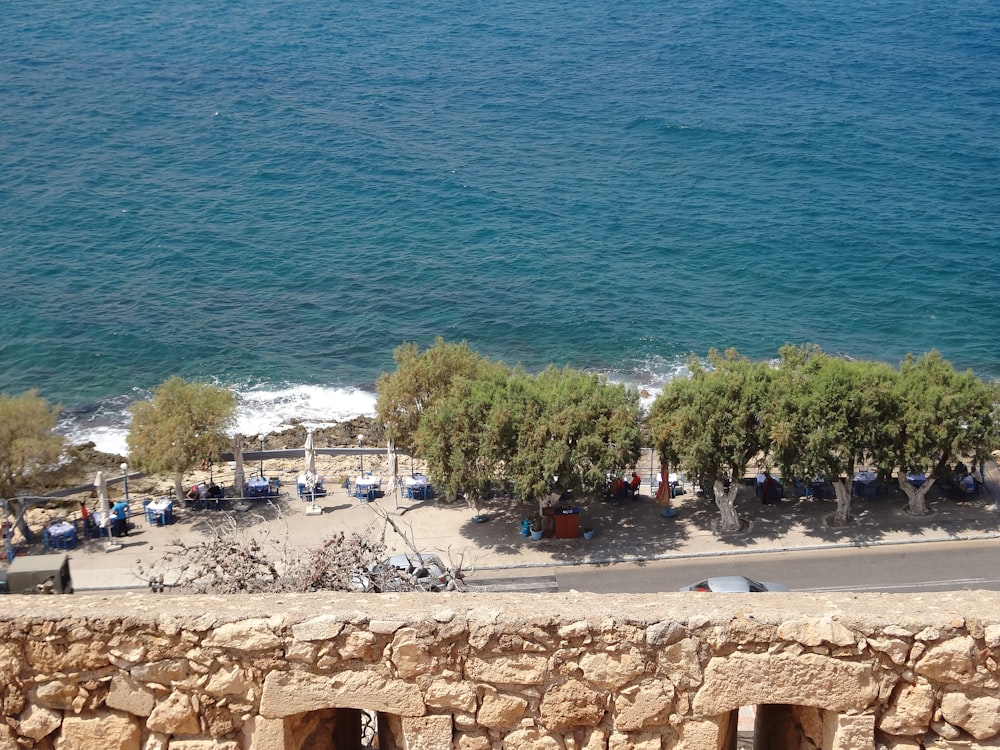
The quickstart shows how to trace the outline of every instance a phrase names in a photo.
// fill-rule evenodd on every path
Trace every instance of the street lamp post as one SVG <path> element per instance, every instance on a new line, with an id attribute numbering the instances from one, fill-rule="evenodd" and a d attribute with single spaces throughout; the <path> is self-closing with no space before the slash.
<path id="1" fill-rule="evenodd" d="M 263 467 L 263 455 L 265 436 L 264 434 L 259 434 L 258 439 L 261 453 L 260 458 L 260 476 L 263 477 L 264 476 Z"/>
<path id="2" fill-rule="evenodd" d="M 358 434 L 358 445 L 359 449 L 363 449 L 363 442 L 364 438 L 362 434 Z M 362 476 L 364 475 L 363 460 L 363 452 L 360 456 L 360 472 Z"/>
<path id="3" fill-rule="evenodd" d="M 127 463 L 124 462 L 119 465 L 123 475 L 125 500 L 127 504 L 129 502 L 128 479 L 128 467 Z"/>

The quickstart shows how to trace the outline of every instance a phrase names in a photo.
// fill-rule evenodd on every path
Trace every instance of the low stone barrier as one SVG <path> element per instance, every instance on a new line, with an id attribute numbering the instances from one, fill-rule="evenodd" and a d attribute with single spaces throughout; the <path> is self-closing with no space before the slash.
<path id="1" fill-rule="evenodd" d="M 0 750 L 35 748 L 58 750 L 231 750 L 359 748 L 374 735 L 381 750 L 432 748 L 468 750 L 714 750 L 735 746 L 739 708 L 755 706 L 757 747 L 826 748 L 1000 748 L 1000 595 L 988 592 L 923 595 L 695 594 L 601 596 L 572 593 L 541 595 L 486 594 L 294 595 L 219 598 L 175 596 L 6 596 L 0 599 Z"/>

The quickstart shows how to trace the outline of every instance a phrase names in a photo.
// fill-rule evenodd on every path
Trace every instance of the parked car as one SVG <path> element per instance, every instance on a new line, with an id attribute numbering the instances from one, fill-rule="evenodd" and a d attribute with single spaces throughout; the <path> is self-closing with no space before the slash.
<path id="1" fill-rule="evenodd" d="M 784 585 L 772 582 L 759 582 L 742 575 L 722 576 L 712 577 L 688 586 L 681 587 L 680 591 L 731 593 L 782 592 L 790 590 Z"/>
<path id="2" fill-rule="evenodd" d="M 362 591 L 377 592 L 408 591 L 432 591 L 455 590 L 462 587 L 461 580 L 456 578 L 449 569 L 437 555 L 432 553 L 407 553 L 392 556 L 370 568 L 367 573 L 356 580 L 355 588 Z"/>

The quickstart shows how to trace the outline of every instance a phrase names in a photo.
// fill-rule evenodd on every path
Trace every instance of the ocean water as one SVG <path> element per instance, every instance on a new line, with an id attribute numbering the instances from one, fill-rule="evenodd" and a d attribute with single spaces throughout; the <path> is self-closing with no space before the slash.
<path id="1" fill-rule="evenodd" d="M 240 431 L 276 429 L 289 419 L 337 420 L 374 410 L 373 384 L 401 341 L 465 340 L 480 353 L 537 370 L 552 362 L 599 371 L 655 391 L 691 354 L 732 346 L 753 357 L 772 358 L 783 343 L 814 342 L 831 352 L 890 361 L 936 348 L 959 367 L 1000 377 L 998 262 L 1000 231 L 1000 4 L 974 0 L 725 2 L 721 0 L 576 0 L 321 2 L 90 0 L 9 4 L 0 40 L 0 391 L 36 390 L 65 409 L 61 430 L 110 450 L 122 450 L 127 404 L 172 374 L 218 382 L 240 394 Z"/>

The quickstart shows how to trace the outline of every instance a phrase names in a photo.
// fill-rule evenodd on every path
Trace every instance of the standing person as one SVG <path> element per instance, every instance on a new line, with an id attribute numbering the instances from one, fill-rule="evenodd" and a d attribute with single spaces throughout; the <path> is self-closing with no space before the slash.
<path id="1" fill-rule="evenodd" d="M 113 524 L 112 532 L 114 536 L 128 536 L 128 517 L 129 505 L 123 498 L 115 503 L 112 508 Z"/>

